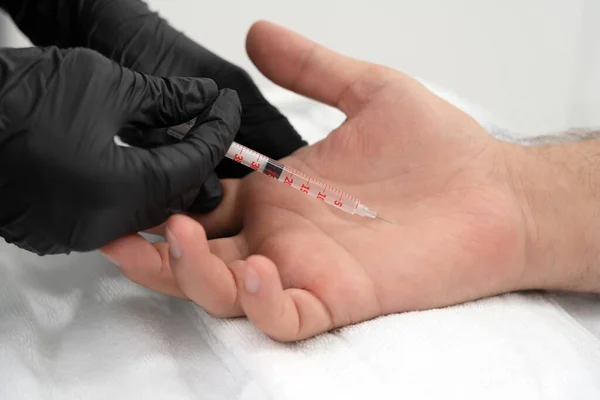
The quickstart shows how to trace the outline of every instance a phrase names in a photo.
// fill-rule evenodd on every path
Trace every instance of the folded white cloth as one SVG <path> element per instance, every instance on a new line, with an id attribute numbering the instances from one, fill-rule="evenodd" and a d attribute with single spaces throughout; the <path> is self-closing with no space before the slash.
<path id="1" fill-rule="evenodd" d="M 263 389 L 276 399 L 380 399 L 395 398 L 428 399 L 596 399 L 600 393 L 600 351 L 598 340 L 560 308 L 540 295 L 520 295 L 512 294 L 443 309 L 389 316 L 350 327 L 297 344 L 286 345 L 273 343 L 243 321 L 218 321 L 202 316 L 225 350 L 232 352 L 235 365 L 240 363 L 252 373 Z"/>
<path id="2" fill-rule="evenodd" d="M 191 303 L 155 294 L 128 281 L 97 253 L 41 258 L 0 243 L 0 399 L 270 399 L 275 400 L 395 398 L 426 399 L 600 399 L 600 299 L 596 296 L 550 295 L 539 293 L 505 295 L 448 308 L 383 317 L 295 344 L 281 344 L 269 340 L 244 319 L 216 320 Z M 341 113 L 281 90 L 266 90 L 267 96 L 291 117 L 292 122 L 313 143 L 344 120 Z M 510 136 L 482 110 L 437 91 L 474 116 L 493 134 Z"/>

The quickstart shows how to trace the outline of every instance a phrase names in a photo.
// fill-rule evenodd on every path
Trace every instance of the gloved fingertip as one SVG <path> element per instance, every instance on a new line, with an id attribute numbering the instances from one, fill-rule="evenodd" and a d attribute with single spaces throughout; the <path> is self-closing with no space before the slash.
<path id="1" fill-rule="evenodd" d="M 210 99 L 214 100 L 218 95 L 219 90 L 218 86 L 214 80 L 210 78 L 176 78 L 179 79 L 185 79 L 189 82 L 190 86 L 190 90 L 185 92 L 185 93 L 190 95 L 192 98 L 196 98 L 197 100 Z"/>
<path id="2" fill-rule="evenodd" d="M 221 203 L 223 196 L 223 190 L 217 175 L 213 173 L 209 177 L 205 182 L 193 203 L 188 209 L 188 212 L 205 214 L 213 211 Z"/>
<path id="3" fill-rule="evenodd" d="M 171 109 L 171 115 L 176 117 L 179 123 L 183 123 L 193 119 L 209 107 L 218 98 L 219 92 L 219 88 L 215 81 L 209 78 L 184 77 L 177 77 L 173 78 L 165 78 L 165 85 L 169 88 L 162 93 L 171 93 L 171 95 L 161 97 L 169 103 L 163 104 L 165 111 L 176 105 L 175 109 Z M 174 111 L 179 109 L 179 112 Z"/>
<path id="4" fill-rule="evenodd" d="M 231 89 L 221 89 L 215 102 L 206 119 L 206 120 L 215 119 L 221 119 L 228 126 L 231 135 L 235 136 L 240 129 L 242 112 L 242 104 L 236 91 Z"/>

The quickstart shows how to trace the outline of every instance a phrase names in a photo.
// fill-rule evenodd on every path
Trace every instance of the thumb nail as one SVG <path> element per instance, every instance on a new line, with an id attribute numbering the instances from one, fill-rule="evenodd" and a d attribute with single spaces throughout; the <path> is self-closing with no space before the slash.
<path id="1" fill-rule="evenodd" d="M 169 245 L 169 251 L 170 257 L 176 260 L 180 259 L 182 254 L 178 243 L 175 237 L 171 231 L 167 228 L 166 231 L 166 235 L 165 235 Z"/>
<path id="2" fill-rule="evenodd" d="M 246 291 L 251 294 L 257 293 L 260 288 L 261 281 L 260 277 L 254 268 L 248 265 L 245 276 L 244 283 Z"/>

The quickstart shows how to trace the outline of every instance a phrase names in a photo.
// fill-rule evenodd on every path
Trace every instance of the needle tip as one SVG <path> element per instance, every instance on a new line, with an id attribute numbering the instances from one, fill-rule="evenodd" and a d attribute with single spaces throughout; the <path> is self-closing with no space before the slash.
<path id="1" fill-rule="evenodd" d="M 377 216 L 375 217 L 383 221 L 387 222 L 391 224 L 395 224 L 393 222 L 379 216 Z"/>

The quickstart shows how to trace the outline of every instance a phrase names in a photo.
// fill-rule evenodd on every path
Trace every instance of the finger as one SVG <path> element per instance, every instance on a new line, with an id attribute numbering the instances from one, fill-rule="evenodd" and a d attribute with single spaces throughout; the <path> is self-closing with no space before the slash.
<path id="1" fill-rule="evenodd" d="M 132 148 L 119 147 L 118 151 L 123 152 L 133 164 L 133 168 L 140 172 L 145 182 L 148 193 L 159 199 L 164 198 L 167 203 L 174 201 L 194 189 L 198 190 L 211 174 L 216 166 L 224 157 L 231 144 L 240 124 L 241 107 L 236 93 L 229 90 L 222 90 L 214 103 L 198 120 L 197 124 L 192 128 L 182 141 L 171 145 L 148 150 Z M 189 204 L 182 206 L 188 208 Z"/>
<path id="2" fill-rule="evenodd" d="M 185 298 L 185 296 L 179 288 L 171 269 L 169 262 L 168 251 L 168 247 L 166 243 L 157 243 L 151 244 L 139 235 L 130 235 L 115 241 L 107 245 L 100 250 L 103 255 L 110 261 L 117 265 L 124 275 L 132 281 L 160 293 Z"/>
<path id="3" fill-rule="evenodd" d="M 226 265 L 234 261 L 245 259 L 249 255 L 247 245 L 247 240 L 241 235 L 236 235 L 229 237 L 209 240 L 208 243 L 210 252 L 214 255 L 222 260 Z M 167 223 L 161 225 L 146 231 L 151 234 L 164 236 L 165 234 Z M 162 256 L 163 248 L 155 244 L 155 246 Z M 166 247 L 164 251 L 169 250 Z"/>
<path id="4" fill-rule="evenodd" d="M 206 78 L 165 78 L 142 74 L 123 68 L 119 83 L 123 86 L 128 84 L 129 90 L 122 90 L 124 97 L 121 103 L 127 124 L 139 128 L 164 128 L 181 124 L 189 121 L 196 117 L 210 107 L 217 98 L 219 93 L 217 85 L 213 80 Z"/>
<path id="5" fill-rule="evenodd" d="M 221 200 L 217 208 L 208 213 L 199 213 L 193 212 L 196 210 L 195 205 L 189 208 L 188 215 L 201 224 L 206 232 L 208 239 L 231 237 L 238 234 L 241 230 L 242 224 L 242 211 L 237 205 L 238 189 L 241 181 L 237 180 L 224 180 L 219 182 L 222 193 Z M 166 222 L 144 231 L 148 233 L 161 236 L 165 235 Z"/>
<path id="6" fill-rule="evenodd" d="M 290 90 L 338 108 L 349 116 L 353 115 L 371 95 L 383 85 L 382 74 L 374 72 L 376 68 L 383 70 L 383 68 L 338 54 L 298 34 L 277 25 L 267 22 L 258 22 L 252 26 L 247 36 L 246 47 L 251 60 L 264 75 L 276 83 Z"/>
<path id="7" fill-rule="evenodd" d="M 249 256 L 247 240 L 243 234 L 239 234 L 231 237 L 211 240 L 208 242 L 210 251 L 214 255 L 223 261 L 227 265 L 235 261 L 242 260 Z"/>
<path id="8" fill-rule="evenodd" d="M 237 299 L 237 289 L 233 275 L 223 260 L 211 253 L 205 232 L 201 225 L 190 218 L 182 215 L 178 215 L 171 218 L 167 223 L 166 236 L 169 243 L 170 262 L 175 278 L 184 294 L 193 301 L 203 308 L 210 314 L 217 317 L 233 317 L 243 315 Z"/>
<path id="9" fill-rule="evenodd" d="M 292 341 L 301 340 L 329 330 L 333 327 L 333 322 L 327 307 L 313 293 L 300 289 L 283 289 L 277 269 L 274 263 L 264 256 L 250 256 L 245 262 L 238 262 L 232 266 L 238 286 L 239 299 L 244 312 L 251 322 L 273 339 L 281 341 Z"/>
<path id="10" fill-rule="evenodd" d="M 243 213 L 238 201 L 238 194 L 241 180 L 222 180 L 221 185 L 223 192 L 222 200 L 217 208 L 208 214 L 191 214 L 191 216 L 203 226 L 209 239 L 236 235 L 241 230 L 242 224 L 242 217 Z"/>

